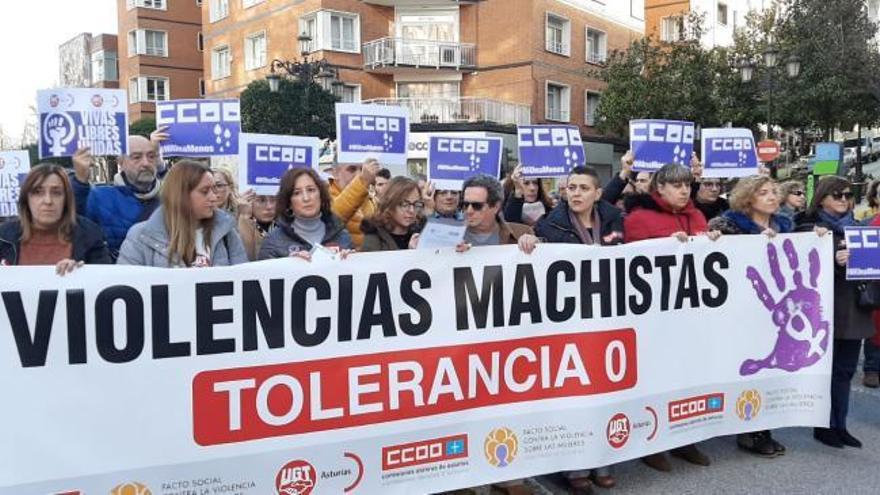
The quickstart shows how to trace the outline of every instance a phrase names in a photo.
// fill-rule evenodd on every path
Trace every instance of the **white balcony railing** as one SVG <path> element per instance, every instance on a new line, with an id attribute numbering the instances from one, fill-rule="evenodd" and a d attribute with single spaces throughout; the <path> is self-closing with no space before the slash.
<path id="1" fill-rule="evenodd" d="M 476 97 L 415 97 L 411 98 L 390 98 L 366 100 L 362 103 L 401 106 L 410 110 L 410 122 L 417 124 L 486 122 L 507 125 L 527 125 L 531 123 L 531 107 L 527 105 Z"/>
<path id="2" fill-rule="evenodd" d="M 381 38 L 363 44 L 364 65 L 369 69 L 374 69 L 378 67 L 397 66 L 441 68 L 474 68 L 476 63 L 476 47 L 472 44 L 423 40 L 411 40 L 399 38 Z"/>

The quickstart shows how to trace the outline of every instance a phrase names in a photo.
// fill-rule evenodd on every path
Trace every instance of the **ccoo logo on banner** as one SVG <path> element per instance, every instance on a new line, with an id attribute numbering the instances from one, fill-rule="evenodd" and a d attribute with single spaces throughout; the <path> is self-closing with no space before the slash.
<path id="1" fill-rule="evenodd" d="M 485 174 L 498 178 L 500 170 L 502 139 L 493 137 L 474 137 L 430 136 L 429 141 L 428 168 L 428 179 L 434 183 L 435 189 L 460 190 L 464 181 L 470 177 L 480 174 Z"/>
<path id="2" fill-rule="evenodd" d="M 701 151 L 704 168 L 703 177 L 710 178 L 727 178 L 744 177 L 756 175 L 758 171 L 758 161 L 754 139 L 750 130 L 742 128 L 711 128 L 702 130 Z"/>
<path id="3" fill-rule="evenodd" d="M 161 144 L 162 153 L 166 156 L 194 156 L 198 157 L 220 155 L 238 155 L 238 142 L 241 125 L 239 100 L 176 100 L 156 103 L 156 127 L 166 126 L 170 138 Z"/>
<path id="4" fill-rule="evenodd" d="M 19 197 L 20 188 L 27 176 L 30 166 L 30 159 L 27 151 L 0 151 L 0 218 L 5 217 L 13 217 L 18 215 L 18 209 L 17 205 Z"/>
<path id="5" fill-rule="evenodd" d="M 524 177 L 554 177 L 567 175 L 575 166 L 583 166 L 585 162 L 585 155 L 584 146 L 577 126 L 537 125 L 517 126 L 519 158 Z"/>
<path id="6" fill-rule="evenodd" d="M 374 158 L 384 165 L 406 165 L 409 122 L 407 109 L 393 106 L 341 103 L 336 103 L 336 112 L 338 163 L 359 163 L 368 158 Z"/>
<path id="7" fill-rule="evenodd" d="M 291 168 L 316 168 L 317 164 L 320 139 L 313 137 L 290 136 L 241 133 L 239 147 L 239 184 L 243 191 L 251 187 L 259 195 L 273 195 L 277 193 L 282 176 Z"/>
<path id="8" fill-rule="evenodd" d="M 674 163 L 689 166 L 693 151 L 695 132 L 695 123 L 684 121 L 656 120 L 631 120 L 630 125 L 630 144 L 634 157 L 634 163 L 633 170 L 655 172 L 668 163 Z"/>
<path id="9" fill-rule="evenodd" d="M 126 92 L 122 90 L 111 89 L 59 88 L 39 91 L 37 95 L 37 104 L 40 124 L 39 151 L 39 158 L 73 156 L 77 149 L 89 148 L 93 156 L 115 156 L 127 154 L 128 118 Z"/>

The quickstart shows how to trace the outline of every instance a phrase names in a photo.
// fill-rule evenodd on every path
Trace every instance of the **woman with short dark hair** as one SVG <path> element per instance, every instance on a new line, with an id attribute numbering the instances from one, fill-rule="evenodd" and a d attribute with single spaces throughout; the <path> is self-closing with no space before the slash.
<path id="1" fill-rule="evenodd" d="M 73 191 L 66 170 L 55 164 L 43 163 L 32 168 L 21 186 L 17 204 L 18 218 L 0 224 L 0 265 L 55 265 L 57 274 L 64 275 L 85 264 L 111 264 L 112 260 L 103 233 L 98 225 L 76 213 Z"/>
<path id="2" fill-rule="evenodd" d="M 870 338 L 874 332 L 870 312 L 859 308 L 856 303 L 856 281 L 846 281 L 846 267 L 849 257 L 849 251 L 846 246 L 844 228 L 857 225 L 853 215 L 853 196 L 851 183 L 842 177 L 834 176 L 824 176 L 817 182 L 812 200 L 808 209 L 796 218 L 796 231 L 812 231 L 818 229 L 826 229 L 832 232 L 834 243 L 834 260 L 826 260 L 834 265 L 834 306 L 833 325 L 834 331 L 831 388 L 831 415 L 829 428 L 814 428 L 814 437 L 823 444 L 836 448 L 851 447 L 861 447 L 862 443 L 848 432 L 846 424 L 851 384 L 858 362 L 862 339 Z"/>
<path id="3" fill-rule="evenodd" d="M 279 190 L 275 198 L 276 227 L 263 241 L 259 251 L 258 259 L 262 260 L 294 256 L 311 260 L 311 253 L 317 245 L 345 252 L 354 248 L 350 235 L 341 220 L 334 215 L 331 209 L 331 197 L 328 184 L 311 168 L 294 168 L 287 171 L 281 179 Z"/>

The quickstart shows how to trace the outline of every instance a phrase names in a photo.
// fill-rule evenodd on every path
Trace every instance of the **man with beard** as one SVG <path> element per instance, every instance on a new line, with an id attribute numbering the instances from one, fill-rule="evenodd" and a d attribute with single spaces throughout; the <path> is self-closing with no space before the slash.
<path id="1" fill-rule="evenodd" d="M 89 183 L 89 169 L 93 158 L 88 147 L 77 151 L 73 158 L 74 172 L 72 184 L 76 199 L 77 211 L 96 223 L 103 229 L 112 257 L 116 259 L 120 247 L 129 229 L 136 223 L 145 221 L 159 205 L 158 195 L 160 184 L 158 176 L 160 160 L 158 149 L 158 142 L 167 136 L 161 129 L 152 135 L 153 141 L 142 136 L 129 136 L 128 141 L 128 155 L 119 156 L 119 172 L 114 179 L 114 185 L 92 187 Z"/>

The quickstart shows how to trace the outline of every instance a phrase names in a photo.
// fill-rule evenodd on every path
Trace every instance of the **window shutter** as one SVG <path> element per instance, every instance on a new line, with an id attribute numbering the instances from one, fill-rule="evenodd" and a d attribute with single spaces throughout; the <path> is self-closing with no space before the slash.
<path id="1" fill-rule="evenodd" d="M 146 34 L 145 30 L 140 29 L 136 31 L 136 35 L 137 43 L 136 41 L 137 48 L 136 52 L 138 55 L 142 55 L 146 54 Z"/>

